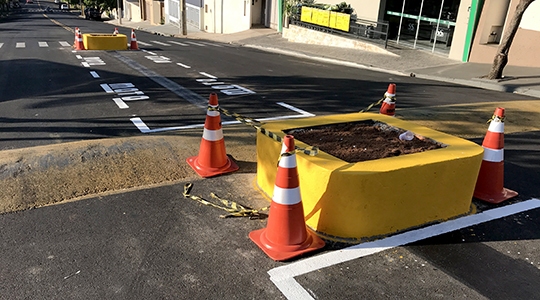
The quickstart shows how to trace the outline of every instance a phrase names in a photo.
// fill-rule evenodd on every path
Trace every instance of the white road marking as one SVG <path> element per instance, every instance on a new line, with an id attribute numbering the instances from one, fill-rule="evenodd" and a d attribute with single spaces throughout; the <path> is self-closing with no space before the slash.
<path id="1" fill-rule="evenodd" d="M 4 43 L 0 43 L 0 48 L 3 48 L 1 47 L 5 44 Z"/>
<path id="2" fill-rule="evenodd" d="M 140 41 L 137 41 L 137 43 L 142 45 L 145 46 L 151 46 L 151 44 Z"/>
<path id="3" fill-rule="evenodd" d="M 120 98 L 114 98 L 112 99 L 120 109 L 126 109 L 130 107 Z"/>
<path id="4" fill-rule="evenodd" d="M 189 46 L 187 44 L 175 41 L 168 41 L 171 43 L 176 44 L 182 46 Z"/>
<path id="5" fill-rule="evenodd" d="M 187 41 L 186 43 L 198 46 L 205 47 L 206 45 L 200 43 Z"/>
<path id="6" fill-rule="evenodd" d="M 425 239 L 501 218 L 537 208 L 540 208 L 540 200 L 534 198 L 529 200 L 497 208 L 492 209 L 476 214 L 467 216 L 388 237 L 383 239 L 370 242 L 363 243 L 339 250 L 326 253 L 308 258 L 276 268 L 272 269 L 268 272 L 270 279 L 278 288 L 287 299 L 315 299 L 293 278 L 302 275 L 328 267 L 352 260 L 367 256 L 390 249 L 408 244 Z"/>
<path id="7" fill-rule="evenodd" d="M 94 78 L 100 78 L 99 74 L 97 72 L 93 71 L 90 72 L 90 73 L 93 77 Z"/>
<path id="8" fill-rule="evenodd" d="M 189 66 L 181 63 L 178 63 L 176 64 L 180 66 L 188 69 L 192 67 Z"/>
<path id="9" fill-rule="evenodd" d="M 188 129 L 199 128 L 204 127 L 204 124 L 197 124 L 184 126 L 166 127 L 161 128 L 151 129 L 147 126 L 141 118 L 137 117 L 130 119 L 135 126 L 143 133 L 152 133 L 170 131 Z M 278 104 L 283 106 L 287 108 L 294 108 L 293 111 L 300 111 L 306 114 L 296 115 L 284 116 L 268 118 L 258 119 L 257 120 L 262 122 L 276 120 L 298 118 L 310 116 L 314 116 L 316 115 L 301 110 L 289 105 L 282 102 L 276 104 Z M 238 121 L 229 121 L 227 122 L 222 122 L 222 125 L 238 124 L 242 122 Z"/>
<path id="10" fill-rule="evenodd" d="M 86 62 L 82 62 L 81 64 L 85 67 L 89 68 L 90 66 L 90 64 Z"/>
<path id="11" fill-rule="evenodd" d="M 39 47 L 49 47 L 49 46 L 47 42 L 38 42 Z"/>
<path id="12" fill-rule="evenodd" d="M 142 51 L 152 55 L 158 55 L 156 53 L 143 49 L 142 50 Z"/>
<path id="13" fill-rule="evenodd" d="M 80 55 L 76 55 L 76 58 L 81 60 L 84 58 Z"/>
<path id="14" fill-rule="evenodd" d="M 25 48 L 25 42 L 17 42 L 16 44 L 16 48 Z"/>
<path id="15" fill-rule="evenodd" d="M 172 45 L 168 44 L 158 41 L 153 40 L 150 42 L 164 46 L 170 46 Z"/>
<path id="16" fill-rule="evenodd" d="M 101 86 L 103 90 L 107 93 L 114 93 L 113 89 L 107 84 L 102 84 L 99 86 Z"/>
<path id="17" fill-rule="evenodd" d="M 212 75 L 204 72 L 198 72 L 202 75 L 210 78 L 217 79 L 218 77 Z"/>
<path id="18" fill-rule="evenodd" d="M 61 41 L 59 42 L 61 46 L 65 47 L 69 47 L 72 45 L 65 41 Z"/>
<path id="19" fill-rule="evenodd" d="M 205 42 L 200 42 L 201 44 L 217 47 L 222 47 L 224 46 L 216 44 Z"/>
<path id="20" fill-rule="evenodd" d="M 290 105 L 283 102 L 277 102 L 277 104 L 284 107 L 299 113 L 303 115 L 304 116 L 315 116 L 315 115 Z"/>

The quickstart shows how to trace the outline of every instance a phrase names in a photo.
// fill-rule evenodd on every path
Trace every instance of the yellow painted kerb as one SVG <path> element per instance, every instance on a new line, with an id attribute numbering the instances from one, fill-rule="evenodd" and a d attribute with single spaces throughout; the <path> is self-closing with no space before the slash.
<path id="1" fill-rule="evenodd" d="M 348 163 L 321 151 L 317 156 L 309 156 L 302 153 L 297 153 L 297 165 L 299 173 L 301 194 L 307 225 L 323 235 L 340 239 L 361 239 L 382 236 L 438 221 L 447 220 L 470 212 L 473 193 L 483 154 L 483 148 L 475 143 L 405 121 L 379 114 L 365 113 L 354 113 L 272 122 L 263 125 L 265 129 L 283 137 L 285 130 L 329 124 L 369 120 L 379 121 L 395 127 L 411 131 L 418 135 L 429 138 L 447 146 L 444 148 L 413 154 L 356 163 Z M 273 195 L 274 183 L 277 169 L 276 164 L 281 148 L 279 143 L 259 132 L 257 136 L 257 184 L 261 190 L 269 196 Z M 300 147 L 310 146 L 296 140 L 296 145 Z"/>
<path id="2" fill-rule="evenodd" d="M 89 34 L 83 34 L 83 43 L 86 50 L 127 50 L 127 36 L 122 34 L 118 34 L 114 35 L 112 34 L 107 34 L 91 33 Z"/>

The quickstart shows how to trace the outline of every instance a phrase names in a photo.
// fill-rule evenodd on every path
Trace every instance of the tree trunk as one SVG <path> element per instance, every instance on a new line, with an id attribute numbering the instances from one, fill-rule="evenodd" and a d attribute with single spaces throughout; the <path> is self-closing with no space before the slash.
<path id="1" fill-rule="evenodd" d="M 527 8 L 534 0 L 520 0 L 517 6 L 513 17 L 507 27 L 503 35 L 503 38 L 499 45 L 496 56 L 495 56 L 491 70 L 487 76 L 488 79 L 501 79 L 503 71 L 508 61 L 508 53 L 513 40 L 518 29 L 524 13 Z"/>

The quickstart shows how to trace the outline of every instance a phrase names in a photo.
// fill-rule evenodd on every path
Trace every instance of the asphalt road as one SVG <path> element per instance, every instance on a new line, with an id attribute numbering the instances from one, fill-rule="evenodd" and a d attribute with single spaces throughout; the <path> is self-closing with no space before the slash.
<path id="1" fill-rule="evenodd" d="M 273 262 L 248 239 L 248 232 L 265 226 L 265 220 L 219 219 L 222 212 L 181 197 L 184 183 L 194 182 L 194 193 L 206 197 L 209 190 L 255 208 L 267 205 L 267 199 L 253 191 L 254 172 L 242 172 L 207 180 L 191 176 L 181 182 L 122 191 L 36 209 L 0 215 L 0 299 L 331 299 L 445 298 L 456 299 L 540 299 L 539 210 L 535 198 L 539 198 L 540 139 L 538 131 L 506 135 L 506 183 L 520 192 L 520 197 L 495 208 L 475 201 L 481 214 L 404 233 L 388 238 L 353 246 L 330 242 L 316 256 L 282 263 Z M 37 13 L 26 12 L 0 24 L 0 110 L 1 114 L 0 150 L 89 139 L 116 137 L 137 137 L 146 134 L 131 120 L 138 118 L 151 129 L 200 125 L 203 121 L 207 95 L 216 90 L 224 108 L 256 118 L 271 118 L 300 115 L 304 112 L 318 115 L 357 111 L 379 99 L 390 81 L 397 83 L 400 107 L 406 108 L 474 102 L 524 100 L 521 96 L 330 65 L 224 44 L 195 41 L 187 46 L 171 43 L 173 39 L 141 32 L 136 35 L 145 52 L 74 52 L 59 41 L 72 42 L 73 34 Z M 69 28 L 79 27 L 84 32 L 112 32 L 112 26 L 62 13 L 48 15 Z M 148 99 L 114 101 L 120 88 L 137 89 Z M 223 91 L 232 89 L 246 92 L 240 95 L 228 95 Z M 220 83 L 242 87 L 215 89 Z M 38 41 L 46 41 L 50 47 L 39 47 Z"/>

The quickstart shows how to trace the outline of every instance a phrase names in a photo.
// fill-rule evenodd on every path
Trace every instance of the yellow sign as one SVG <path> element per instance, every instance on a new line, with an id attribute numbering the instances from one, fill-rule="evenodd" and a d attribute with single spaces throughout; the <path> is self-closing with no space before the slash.
<path id="1" fill-rule="evenodd" d="M 336 12 L 309 7 L 302 7 L 301 12 L 301 21 L 304 22 L 337 29 L 347 32 L 349 31 L 350 19 L 350 15 L 348 14 Z"/>

